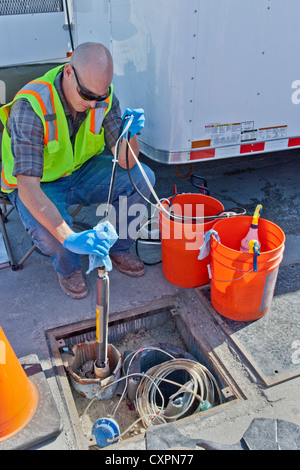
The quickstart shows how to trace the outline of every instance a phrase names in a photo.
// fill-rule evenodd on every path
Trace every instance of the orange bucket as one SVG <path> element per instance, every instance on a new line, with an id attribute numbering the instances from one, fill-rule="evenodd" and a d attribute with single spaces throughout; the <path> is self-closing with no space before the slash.
<path id="1" fill-rule="evenodd" d="M 230 319 L 240 321 L 254 321 L 266 314 L 271 305 L 279 267 L 283 257 L 285 238 L 284 232 L 275 224 L 264 219 L 259 219 L 258 228 L 258 234 L 261 244 L 260 254 L 257 258 L 257 272 L 253 272 L 253 254 L 239 252 L 241 240 L 247 235 L 252 220 L 252 216 L 238 216 L 217 221 L 213 229 L 219 234 L 220 242 L 212 235 L 211 240 L 211 302 L 217 312 Z"/>
<path id="2" fill-rule="evenodd" d="M 14 353 L 5 336 L 0 326 L 0 442 L 13 436 L 27 425 L 33 417 L 38 404 L 38 393 L 33 383 L 28 378 L 25 372 Z"/>
<path id="3" fill-rule="evenodd" d="M 203 235 L 214 226 L 216 219 L 209 219 L 203 223 L 187 219 L 172 218 L 172 212 L 169 216 L 164 212 L 160 211 L 159 216 L 159 224 L 161 235 L 162 263 L 163 274 L 168 281 L 177 286 L 190 288 L 204 285 L 209 282 L 209 278 L 207 266 L 210 262 L 210 255 L 201 260 L 198 260 L 200 246 L 203 244 Z M 188 217 L 205 217 L 214 216 L 225 209 L 221 202 L 209 196 L 200 194 L 189 193 L 187 194 L 179 194 L 166 200 L 163 205 L 168 211 L 172 199 L 173 214 Z"/>

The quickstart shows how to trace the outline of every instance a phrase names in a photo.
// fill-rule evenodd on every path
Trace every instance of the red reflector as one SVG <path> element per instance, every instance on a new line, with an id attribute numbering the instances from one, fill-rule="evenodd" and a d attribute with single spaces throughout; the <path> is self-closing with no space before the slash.
<path id="1" fill-rule="evenodd" d="M 258 142 L 260 143 L 256 143 L 250 144 L 242 145 L 240 149 L 240 153 L 247 153 L 264 151 L 265 143 L 263 142 Z"/>
<path id="2" fill-rule="evenodd" d="M 300 138 L 290 138 L 288 143 L 288 147 L 299 146 L 300 146 Z"/>
<path id="3" fill-rule="evenodd" d="M 215 156 L 215 149 L 208 149 L 204 150 L 200 150 L 192 151 L 190 153 L 190 160 L 196 160 L 203 159 L 214 158 Z"/>

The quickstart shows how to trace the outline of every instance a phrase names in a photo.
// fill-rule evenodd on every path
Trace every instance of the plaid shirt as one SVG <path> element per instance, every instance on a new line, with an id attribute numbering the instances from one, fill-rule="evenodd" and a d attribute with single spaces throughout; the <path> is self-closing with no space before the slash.
<path id="1" fill-rule="evenodd" d="M 7 130 L 11 138 L 11 146 L 14 159 L 14 168 L 13 175 L 24 174 L 22 175 L 41 177 L 43 176 L 43 167 L 44 161 L 43 157 L 44 143 L 44 132 L 42 123 L 39 117 L 33 110 L 28 100 L 24 99 L 19 99 L 12 107 L 7 123 Z M 105 143 L 111 149 L 117 142 L 119 131 L 122 120 L 120 107 L 118 98 L 113 93 L 112 107 L 103 120 Z M 72 144 L 74 144 L 76 135 L 81 125 L 87 116 L 87 112 L 77 112 L 75 120 L 64 96 L 61 85 L 62 71 L 55 79 L 54 85 L 57 90 L 63 106 L 67 120 Z"/>

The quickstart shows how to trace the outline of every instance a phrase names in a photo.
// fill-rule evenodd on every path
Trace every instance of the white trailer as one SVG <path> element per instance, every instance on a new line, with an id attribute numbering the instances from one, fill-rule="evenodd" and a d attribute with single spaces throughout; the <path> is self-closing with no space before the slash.
<path id="1" fill-rule="evenodd" d="M 170 164 L 177 164 L 295 148 L 300 146 L 300 57 L 298 57 L 300 4 L 299 0 L 62 0 L 7 1 L 0 1 L 0 64 L 3 69 L 31 63 L 63 61 L 75 45 L 87 41 L 100 41 L 110 48 L 115 62 L 114 85 L 122 107 L 145 108 L 146 126 L 139 138 L 141 151 L 151 159 Z M 0 83 L 0 101 L 4 103 L 9 94 L 9 84 L 3 79 Z M 28 5 L 27 12 L 13 13 L 13 7 Z M 40 11 L 51 7 L 52 11 Z"/>

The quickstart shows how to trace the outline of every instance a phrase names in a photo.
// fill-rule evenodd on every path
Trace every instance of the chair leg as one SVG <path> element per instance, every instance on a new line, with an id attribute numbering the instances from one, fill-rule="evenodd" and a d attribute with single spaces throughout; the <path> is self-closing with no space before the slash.
<path id="1" fill-rule="evenodd" d="M 73 228 L 77 228 L 78 230 L 83 231 L 91 229 L 92 227 L 88 224 L 74 220 L 73 222 Z M 80 203 L 72 213 L 71 212 L 71 217 L 74 219 L 74 218 L 80 211 L 85 206 L 81 204 Z"/>
<path id="2" fill-rule="evenodd" d="M 7 252 L 9 257 L 11 268 L 13 271 L 18 270 L 23 268 L 22 264 L 17 264 L 15 263 L 12 251 L 7 233 L 6 229 L 5 224 L 6 217 L 2 210 L 1 205 L 0 208 L 0 224 L 3 237 Z"/>
<path id="3" fill-rule="evenodd" d="M 8 211 L 6 211 L 6 204 L 5 206 L 5 210 L 2 210 L 0 203 L 0 225 L 4 240 L 7 252 L 9 257 L 11 268 L 14 271 L 23 269 L 23 264 L 35 250 L 37 246 L 33 245 L 18 263 L 15 262 L 10 244 L 5 225 L 7 221 L 7 217 L 11 212 L 15 208 L 13 207 Z M 74 222 L 74 226 L 80 230 L 87 230 L 91 228 L 88 224 L 82 223 L 78 223 Z M 78 205 L 77 207 L 71 215 L 73 217 L 78 214 L 80 210 L 85 206 L 83 205 Z"/>
<path id="4" fill-rule="evenodd" d="M 33 245 L 24 256 L 24 257 L 19 261 L 18 266 L 22 266 L 21 270 L 23 267 L 23 265 L 24 263 L 34 251 L 35 251 L 36 247 L 37 246 Z"/>
<path id="5" fill-rule="evenodd" d="M 71 213 L 71 217 L 74 218 L 84 206 L 84 205 L 81 204 L 77 206 L 75 210 Z"/>

